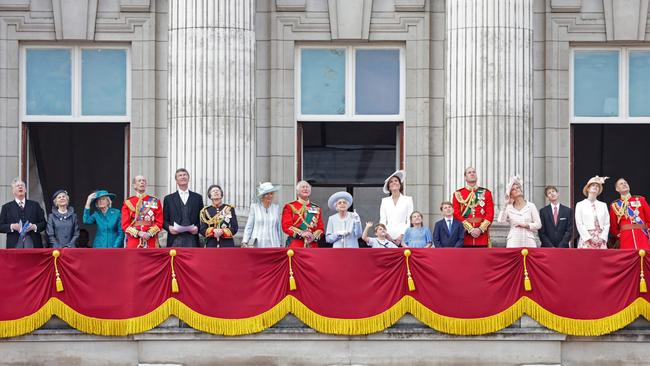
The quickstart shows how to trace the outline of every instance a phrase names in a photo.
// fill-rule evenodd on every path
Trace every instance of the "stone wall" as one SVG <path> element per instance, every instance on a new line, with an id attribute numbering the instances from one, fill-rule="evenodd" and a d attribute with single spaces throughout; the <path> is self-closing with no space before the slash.
<path id="1" fill-rule="evenodd" d="M 234 365 L 407 365 L 564 365 L 643 365 L 650 357 L 650 350 L 647 346 L 650 333 L 650 322 L 640 319 L 618 332 L 600 337 L 576 337 L 559 334 L 542 327 L 529 317 L 524 316 L 510 327 L 495 333 L 481 336 L 455 336 L 438 333 L 423 325 L 408 314 L 390 328 L 382 332 L 365 336 L 340 336 L 320 334 L 305 326 L 293 316 L 289 316 L 271 328 L 259 334 L 235 337 L 214 336 L 193 330 L 175 318 L 170 318 L 160 326 L 145 333 L 124 337 L 105 337 L 83 334 L 69 328 L 61 320 L 53 319 L 43 328 L 25 336 L 0 341 L 1 365 L 13 366 L 24 365 L 174 365 L 197 366 L 221 364 Z"/>

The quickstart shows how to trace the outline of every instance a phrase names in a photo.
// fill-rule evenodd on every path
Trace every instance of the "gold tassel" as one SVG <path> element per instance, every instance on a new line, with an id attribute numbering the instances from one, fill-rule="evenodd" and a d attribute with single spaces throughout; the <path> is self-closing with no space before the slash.
<path id="1" fill-rule="evenodd" d="M 528 250 L 526 249 L 522 249 L 521 253 L 523 257 L 524 275 L 524 287 L 525 291 L 532 291 L 532 286 L 528 273 L 527 269 L 526 260 L 528 254 Z"/>
<path id="2" fill-rule="evenodd" d="M 292 268 L 292 258 L 295 254 L 293 250 L 289 249 L 287 252 L 287 256 L 289 257 L 289 285 L 290 291 L 293 291 L 297 289 L 297 287 Z"/>
<path id="3" fill-rule="evenodd" d="M 60 279 L 60 274 L 58 270 L 58 266 L 57 262 L 59 255 L 60 257 L 60 252 L 59 250 L 55 250 L 51 253 L 54 258 L 54 263 L 56 280 L 55 281 L 56 287 L 56 291 L 59 292 L 63 292 L 64 290 L 63 284 L 61 278 Z"/>
<path id="4" fill-rule="evenodd" d="M 415 291 L 415 285 L 413 280 L 411 276 L 409 276 L 407 280 L 408 284 L 409 291 Z"/>
<path id="5" fill-rule="evenodd" d="M 639 256 L 641 257 L 640 262 L 640 293 L 648 293 L 646 281 L 644 277 L 644 258 L 646 254 L 645 250 L 641 249 L 640 251 L 639 249 Z"/>
<path id="6" fill-rule="evenodd" d="M 526 276 L 524 280 L 524 285 L 525 291 L 530 291 L 532 290 L 532 286 L 529 278 Z"/>
<path id="7" fill-rule="evenodd" d="M 409 259 L 411 252 L 408 248 L 404 252 L 404 256 L 406 257 L 407 275 L 407 282 L 409 291 L 412 292 L 416 289 L 414 281 L 410 270 Z"/>
<path id="8" fill-rule="evenodd" d="M 174 258 L 177 254 L 175 249 L 171 249 L 173 250 L 170 250 L 169 254 L 171 258 L 170 263 L 171 261 L 171 271 L 172 279 L 171 283 L 172 293 L 179 293 L 179 287 L 174 268 Z"/>

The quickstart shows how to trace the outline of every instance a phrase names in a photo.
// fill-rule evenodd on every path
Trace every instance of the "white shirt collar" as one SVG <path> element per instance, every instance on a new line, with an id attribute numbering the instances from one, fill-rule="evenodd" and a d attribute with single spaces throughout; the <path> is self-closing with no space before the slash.
<path id="1" fill-rule="evenodd" d="M 554 204 L 552 203 L 550 204 L 553 211 L 557 206 L 558 212 L 559 210 L 560 203 Z"/>
<path id="2" fill-rule="evenodd" d="M 23 204 L 24 205 L 26 201 L 26 199 L 20 200 L 16 198 L 15 197 L 15 202 L 20 206 L 21 201 Z"/>
<path id="3" fill-rule="evenodd" d="M 179 194 L 184 195 L 190 194 L 189 193 L 189 189 L 188 189 L 184 191 L 179 188 L 178 190 Z"/>

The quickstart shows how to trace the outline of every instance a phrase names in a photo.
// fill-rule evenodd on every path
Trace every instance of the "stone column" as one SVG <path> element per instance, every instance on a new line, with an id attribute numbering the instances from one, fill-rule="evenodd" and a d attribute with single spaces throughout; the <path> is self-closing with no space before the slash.
<path id="1" fill-rule="evenodd" d="M 210 184 L 218 184 L 224 188 L 224 201 L 234 205 L 245 214 L 253 197 L 255 145 L 254 126 L 254 0 L 171 0 L 169 11 L 169 107 L 168 119 L 170 191 L 176 190 L 173 172 L 180 167 L 186 167 L 191 175 L 190 189 L 201 193 L 207 201 L 206 190 Z"/>
<path id="2" fill-rule="evenodd" d="M 445 193 L 448 198 L 456 188 L 464 185 L 463 172 L 466 166 L 475 166 L 479 177 L 479 184 L 493 191 L 496 205 L 502 207 L 505 187 L 509 175 L 520 174 L 524 182 L 524 194 L 532 199 L 533 176 L 532 125 L 532 92 L 533 0 L 457 0 L 446 2 L 447 38 L 446 92 L 447 96 L 445 136 Z"/>

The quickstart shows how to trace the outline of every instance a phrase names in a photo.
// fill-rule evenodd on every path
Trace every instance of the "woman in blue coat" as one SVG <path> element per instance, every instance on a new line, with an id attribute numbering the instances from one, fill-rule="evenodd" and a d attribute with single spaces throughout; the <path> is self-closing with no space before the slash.
<path id="1" fill-rule="evenodd" d="M 124 247 L 124 233 L 121 226 L 121 211 L 112 207 L 112 201 L 117 196 L 105 190 L 98 190 L 88 196 L 83 215 L 83 223 L 90 225 L 95 224 L 97 228 L 95 239 L 93 243 L 93 247 L 98 248 L 119 248 Z M 91 213 L 91 207 L 95 207 L 95 211 Z"/>

